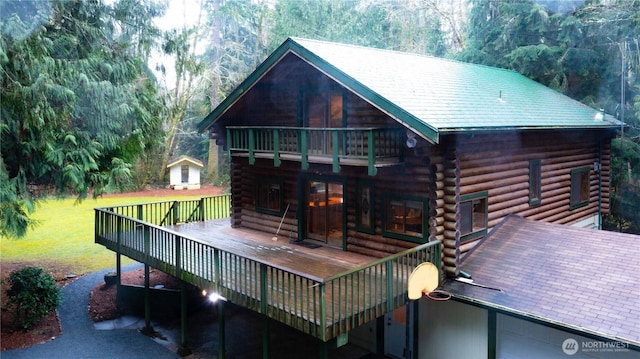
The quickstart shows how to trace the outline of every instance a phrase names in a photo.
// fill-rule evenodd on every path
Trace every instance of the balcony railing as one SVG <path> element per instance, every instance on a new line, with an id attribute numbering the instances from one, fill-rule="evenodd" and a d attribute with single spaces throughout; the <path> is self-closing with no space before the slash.
<path id="1" fill-rule="evenodd" d="M 440 268 L 440 242 L 436 241 L 421 245 L 382 259 L 372 258 L 372 262 L 349 270 L 329 278 L 318 278 L 310 274 L 292 272 L 268 262 L 260 261 L 242 254 L 223 250 L 216 246 L 214 232 L 209 244 L 157 225 L 164 222 L 182 223 L 192 220 L 212 220 L 228 214 L 230 196 L 217 196 L 194 201 L 174 201 L 95 209 L 95 241 L 112 250 L 170 274 L 199 287 L 213 289 L 233 303 L 253 310 L 324 341 L 343 335 L 354 328 L 400 307 L 407 303 L 407 283 L 412 270 L 420 263 L 430 261 Z"/>
<path id="2" fill-rule="evenodd" d="M 228 126 L 227 131 L 227 143 L 231 152 L 248 152 L 249 162 L 253 164 L 257 155 L 264 154 L 272 156 L 276 167 L 280 165 L 282 158 L 292 158 L 299 159 L 302 163 L 302 168 L 307 169 L 310 162 L 332 163 L 334 172 L 339 172 L 341 163 L 367 164 L 369 175 L 376 175 L 376 166 L 393 159 L 398 160 L 402 157 L 404 140 L 403 135 L 404 131 L 399 129 L 377 128 L 317 128 L 295 127 L 236 127 Z"/>

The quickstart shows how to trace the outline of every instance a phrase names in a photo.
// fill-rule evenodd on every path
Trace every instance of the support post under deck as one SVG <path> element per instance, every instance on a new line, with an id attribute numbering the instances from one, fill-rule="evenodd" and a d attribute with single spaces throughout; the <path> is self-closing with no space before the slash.
<path id="1" fill-rule="evenodd" d="M 191 350 L 190 350 L 187 345 L 186 333 L 187 327 L 187 287 L 185 281 L 181 280 L 180 285 L 180 293 L 181 315 L 181 329 L 180 346 L 176 353 L 182 357 L 192 354 Z"/>
<path id="2" fill-rule="evenodd" d="M 145 263 L 144 268 L 144 277 L 145 275 L 144 284 L 144 304 L 145 326 L 141 330 L 142 333 L 146 335 L 150 335 L 154 333 L 153 329 L 150 322 L 151 313 L 150 302 L 150 282 L 149 278 L 150 274 L 149 265 Z"/>
<path id="3" fill-rule="evenodd" d="M 225 359 L 225 315 L 224 311 L 225 301 L 223 300 L 218 300 L 217 304 L 218 306 L 218 359 Z"/>

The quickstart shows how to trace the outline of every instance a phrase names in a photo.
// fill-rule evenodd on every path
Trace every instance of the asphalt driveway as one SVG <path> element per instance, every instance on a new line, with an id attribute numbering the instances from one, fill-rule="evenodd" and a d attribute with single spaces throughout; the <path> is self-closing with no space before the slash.
<path id="1" fill-rule="evenodd" d="M 93 287 L 103 281 L 104 274 L 114 269 L 110 269 L 83 276 L 62 288 L 62 301 L 58 308 L 58 312 L 62 328 L 61 336 L 42 344 L 37 344 L 27 348 L 4 351 L 0 355 L 3 359 L 26 358 L 30 359 L 45 358 L 81 358 L 85 359 L 98 358 L 180 358 L 176 353 L 139 332 L 136 328 L 112 330 L 96 330 L 87 310 L 90 292 Z"/>

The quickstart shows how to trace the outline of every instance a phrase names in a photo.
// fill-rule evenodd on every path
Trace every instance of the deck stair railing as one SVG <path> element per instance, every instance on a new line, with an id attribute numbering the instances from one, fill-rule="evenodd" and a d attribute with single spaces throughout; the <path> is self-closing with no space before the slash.
<path id="1" fill-rule="evenodd" d="M 265 155 L 272 156 L 276 167 L 280 165 L 282 159 L 292 155 L 301 160 L 303 169 L 308 169 L 308 163 L 319 161 L 332 164 L 334 172 L 339 172 L 341 162 L 352 160 L 359 161 L 366 164 L 369 169 L 369 174 L 376 175 L 376 166 L 383 158 L 401 158 L 403 154 L 404 133 L 401 129 L 378 128 L 320 128 L 298 127 L 263 127 L 229 126 L 227 130 L 227 141 L 230 152 L 247 152 L 250 164 L 254 164 L 256 156 Z"/>
<path id="2" fill-rule="evenodd" d="M 430 261 L 440 268 L 440 245 L 438 241 L 427 243 L 347 271 L 329 278 L 321 278 L 289 271 L 271 264 L 219 249 L 214 243 L 205 243 L 159 226 L 161 222 L 173 221 L 186 222 L 197 207 L 200 214 L 197 220 L 209 220 L 228 216 L 230 197 L 226 195 L 193 201 L 161 202 L 96 209 L 95 213 L 96 219 L 95 236 L 96 242 L 112 250 L 177 277 L 198 287 L 213 290 L 233 303 L 251 309 L 322 340 L 326 341 L 344 334 L 354 328 L 400 307 L 407 302 L 407 280 L 413 269 L 420 263 Z"/>

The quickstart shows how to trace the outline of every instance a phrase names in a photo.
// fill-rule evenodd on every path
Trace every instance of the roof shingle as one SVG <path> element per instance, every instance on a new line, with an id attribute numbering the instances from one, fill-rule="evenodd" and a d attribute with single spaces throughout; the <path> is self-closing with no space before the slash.
<path id="1" fill-rule="evenodd" d="M 474 282 L 503 290 L 499 291 L 478 287 L 448 279 L 442 286 L 456 297 L 578 330 L 614 340 L 618 340 L 640 346 L 640 236 L 613 232 L 592 230 L 528 220 L 514 215 L 508 217 L 499 225 L 463 260 L 462 269 L 472 275 Z"/>

